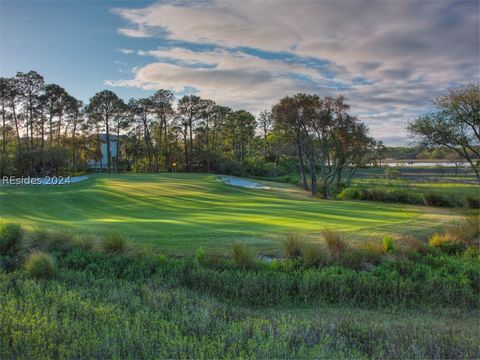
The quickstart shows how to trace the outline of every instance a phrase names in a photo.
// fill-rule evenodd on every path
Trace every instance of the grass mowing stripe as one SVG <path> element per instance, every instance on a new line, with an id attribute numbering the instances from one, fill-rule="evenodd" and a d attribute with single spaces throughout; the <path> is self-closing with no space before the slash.
<path id="1" fill-rule="evenodd" d="M 427 231 L 455 218 L 458 214 L 452 211 L 434 212 L 430 209 L 413 206 L 354 201 L 337 201 L 312 199 L 296 187 L 283 184 L 268 183 L 270 190 L 248 189 L 226 185 L 207 174 L 122 174 L 94 176 L 85 182 L 66 186 L 29 186 L 0 188 L 0 210 L 3 221 L 19 222 L 27 226 L 47 226 L 68 227 L 76 231 L 102 232 L 116 229 L 128 235 L 135 241 L 162 246 L 167 252 L 181 253 L 194 251 L 198 246 L 228 247 L 234 241 L 245 238 L 260 249 L 276 249 L 283 234 L 294 231 L 317 235 L 326 228 L 349 232 L 354 238 L 365 234 L 381 236 L 381 232 L 401 232 L 403 225 L 411 231 Z M 425 213 L 429 217 L 417 226 L 415 224 Z"/>

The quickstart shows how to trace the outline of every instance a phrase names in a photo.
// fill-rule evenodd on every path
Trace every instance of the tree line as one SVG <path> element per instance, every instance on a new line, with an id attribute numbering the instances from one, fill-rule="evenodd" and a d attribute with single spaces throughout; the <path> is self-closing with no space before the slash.
<path id="1" fill-rule="evenodd" d="M 163 172 L 179 171 L 220 173 L 237 175 L 266 176 L 300 173 L 303 187 L 316 195 L 330 196 L 345 182 L 349 182 L 356 169 L 372 161 L 382 146 L 368 135 L 368 128 L 350 113 L 350 107 L 343 96 L 330 97 L 302 94 L 285 97 L 257 117 L 245 110 L 235 110 L 195 95 L 186 95 L 177 100 L 170 90 L 161 89 L 148 97 L 124 101 L 111 91 L 107 90 L 96 93 L 86 105 L 56 84 L 47 84 L 42 76 L 33 70 L 27 73 L 18 72 L 13 78 L 0 77 L 0 101 L 2 117 L 0 175 L 40 176 L 78 173 L 88 171 L 88 160 L 99 161 L 102 157 L 102 142 L 106 142 L 106 171 Z M 111 144 L 114 140 L 118 144 L 113 150 Z"/>

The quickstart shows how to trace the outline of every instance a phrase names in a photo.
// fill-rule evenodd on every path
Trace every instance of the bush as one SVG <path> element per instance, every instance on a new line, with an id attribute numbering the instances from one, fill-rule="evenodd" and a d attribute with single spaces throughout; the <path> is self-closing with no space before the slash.
<path id="1" fill-rule="evenodd" d="M 468 238 L 467 241 L 471 241 L 479 237 L 480 233 L 480 217 L 478 212 L 474 212 L 476 213 L 471 213 L 466 215 L 464 224 L 465 230 L 465 236 L 469 237 Z"/>
<path id="2" fill-rule="evenodd" d="M 30 276 L 37 278 L 48 278 L 54 275 L 55 271 L 55 264 L 54 260 L 48 253 L 40 252 L 32 253 L 26 262 L 25 267 Z"/>
<path id="3" fill-rule="evenodd" d="M 479 209 L 480 207 L 480 199 L 477 197 L 472 197 L 468 196 L 467 198 L 466 196 L 465 203 L 466 207 L 474 209 Z"/>
<path id="4" fill-rule="evenodd" d="M 406 190 L 400 189 L 395 189 L 391 190 L 379 188 L 367 189 L 362 189 L 351 187 L 345 189 L 336 197 L 339 199 L 352 199 L 369 200 L 383 202 L 395 202 L 409 204 L 418 204 L 420 205 L 425 203 L 423 196 L 421 194 Z"/>
<path id="5" fill-rule="evenodd" d="M 84 235 L 75 240 L 75 245 L 81 249 L 86 250 L 93 250 L 95 247 L 96 237 L 93 235 Z"/>
<path id="6" fill-rule="evenodd" d="M 66 252 L 72 250 L 75 246 L 75 240 L 73 234 L 69 232 L 57 230 L 49 231 L 49 235 L 46 239 L 46 244 L 45 244 L 47 251 L 51 252 L 56 251 Z"/>
<path id="7" fill-rule="evenodd" d="M 477 246 L 468 246 L 464 253 L 463 252 L 463 256 L 465 259 L 474 260 L 480 260 L 480 248 Z"/>
<path id="8" fill-rule="evenodd" d="M 200 247 L 196 249 L 195 253 L 195 257 L 198 264 L 203 265 L 205 262 L 205 255 L 206 257 L 205 249 L 202 247 Z"/>
<path id="9" fill-rule="evenodd" d="M 449 198 L 443 195 L 434 193 L 428 193 L 424 195 L 425 203 L 430 206 L 450 207 L 454 207 L 455 205 Z"/>
<path id="10" fill-rule="evenodd" d="M 219 265 L 222 258 L 222 255 L 218 250 L 214 249 L 208 249 L 208 251 L 203 248 L 204 247 L 198 247 L 195 253 L 195 257 L 198 264 L 204 266 L 215 267 Z"/>
<path id="11" fill-rule="evenodd" d="M 390 236 L 384 236 L 383 241 L 383 251 L 386 253 L 392 252 L 395 248 L 395 246 L 393 238 Z"/>
<path id="12" fill-rule="evenodd" d="M 353 247 L 347 249 L 340 254 L 338 260 L 339 264 L 345 267 L 357 270 L 361 270 L 365 259 L 364 252 L 358 248 Z"/>
<path id="13" fill-rule="evenodd" d="M 245 269 L 250 269 L 254 267 L 255 261 L 254 255 L 252 251 L 244 244 L 232 244 L 232 257 L 235 264 L 239 267 Z"/>
<path id="14" fill-rule="evenodd" d="M 312 266 L 321 266 L 325 265 L 328 261 L 328 255 L 324 248 L 318 244 L 311 244 L 306 245 L 303 252 L 303 259 L 306 264 Z"/>
<path id="15" fill-rule="evenodd" d="M 359 189 L 352 187 L 347 187 L 340 192 L 337 197 L 339 199 L 351 199 L 353 200 L 360 199 L 361 195 Z"/>
<path id="16" fill-rule="evenodd" d="M 23 230 L 19 224 L 7 223 L 9 224 L 0 224 L 0 255 L 13 255 L 18 251 L 23 234 Z"/>
<path id="17" fill-rule="evenodd" d="M 385 191 L 381 189 L 371 189 L 369 192 L 369 196 L 370 200 L 382 202 L 380 201 L 384 201 L 385 197 Z"/>
<path id="18" fill-rule="evenodd" d="M 124 252 L 126 247 L 126 239 L 121 233 L 117 232 L 112 232 L 110 233 L 109 233 L 103 238 L 102 243 L 102 249 L 106 252 L 111 253 L 120 254 Z"/>
<path id="19" fill-rule="evenodd" d="M 334 231 L 327 230 L 322 232 L 330 253 L 335 260 L 339 260 L 342 253 L 346 250 L 348 245 L 344 238 L 342 234 Z"/>
<path id="20" fill-rule="evenodd" d="M 363 243 L 360 248 L 363 252 L 364 261 L 371 264 L 376 265 L 380 263 L 382 259 L 384 251 L 383 248 L 382 243 L 381 243 L 377 241 L 368 241 L 370 242 Z"/>
<path id="21" fill-rule="evenodd" d="M 454 255 L 458 254 L 464 251 L 466 247 L 465 243 L 462 242 L 457 238 L 448 233 L 442 234 L 436 233 L 430 237 L 429 242 L 429 246 L 435 247 L 439 249 L 443 252 L 447 254 Z"/>
<path id="22" fill-rule="evenodd" d="M 405 236 L 400 238 L 397 242 L 398 245 L 401 250 L 412 251 L 420 254 L 425 255 L 429 252 L 429 249 L 426 243 L 412 236 Z"/>
<path id="23" fill-rule="evenodd" d="M 283 246 L 285 257 L 292 259 L 301 257 L 301 256 L 303 252 L 304 245 L 304 241 L 299 234 L 292 233 L 287 235 L 287 237 L 283 242 Z"/>

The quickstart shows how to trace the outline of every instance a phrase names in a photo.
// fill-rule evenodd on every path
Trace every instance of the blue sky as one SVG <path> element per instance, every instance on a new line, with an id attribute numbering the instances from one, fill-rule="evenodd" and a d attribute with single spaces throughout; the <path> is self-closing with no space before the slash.
<path id="1" fill-rule="evenodd" d="M 388 144 L 404 144 L 409 142 L 405 132 L 405 123 L 419 114 L 432 108 L 431 99 L 449 87 L 479 80 L 479 1 L 290 1 L 256 0 L 234 1 L 207 0 L 194 2 L 182 1 L 0 1 L 0 72 L 2 76 L 12 76 L 18 71 L 36 70 L 43 75 L 48 83 L 58 83 L 75 96 L 86 101 L 96 92 L 106 88 L 113 90 L 125 99 L 146 96 L 161 88 L 172 89 L 178 96 L 192 92 L 236 109 L 244 108 L 255 113 L 268 108 L 281 97 L 298 92 L 316 93 L 320 95 L 346 94 L 352 107 L 352 111 L 368 124 L 372 135 L 382 139 Z"/>

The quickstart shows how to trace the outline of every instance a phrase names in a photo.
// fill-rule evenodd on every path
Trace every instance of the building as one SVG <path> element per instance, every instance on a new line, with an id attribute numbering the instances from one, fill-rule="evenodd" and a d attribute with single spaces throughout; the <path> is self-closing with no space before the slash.
<path id="1" fill-rule="evenodd" d="M 107 144 L 107 134 L 99 134 L 100 145 L 101 157 L 95 159 L 91 159 L 87 161 L 88 169 L 98 171 L 103 171 L 108 170 Z M 110 147 L 111 163 L 112 171 L 114 168 L 115 161 L 117 150 L 117 135 L 109 134 L 110 142 Z"/>

